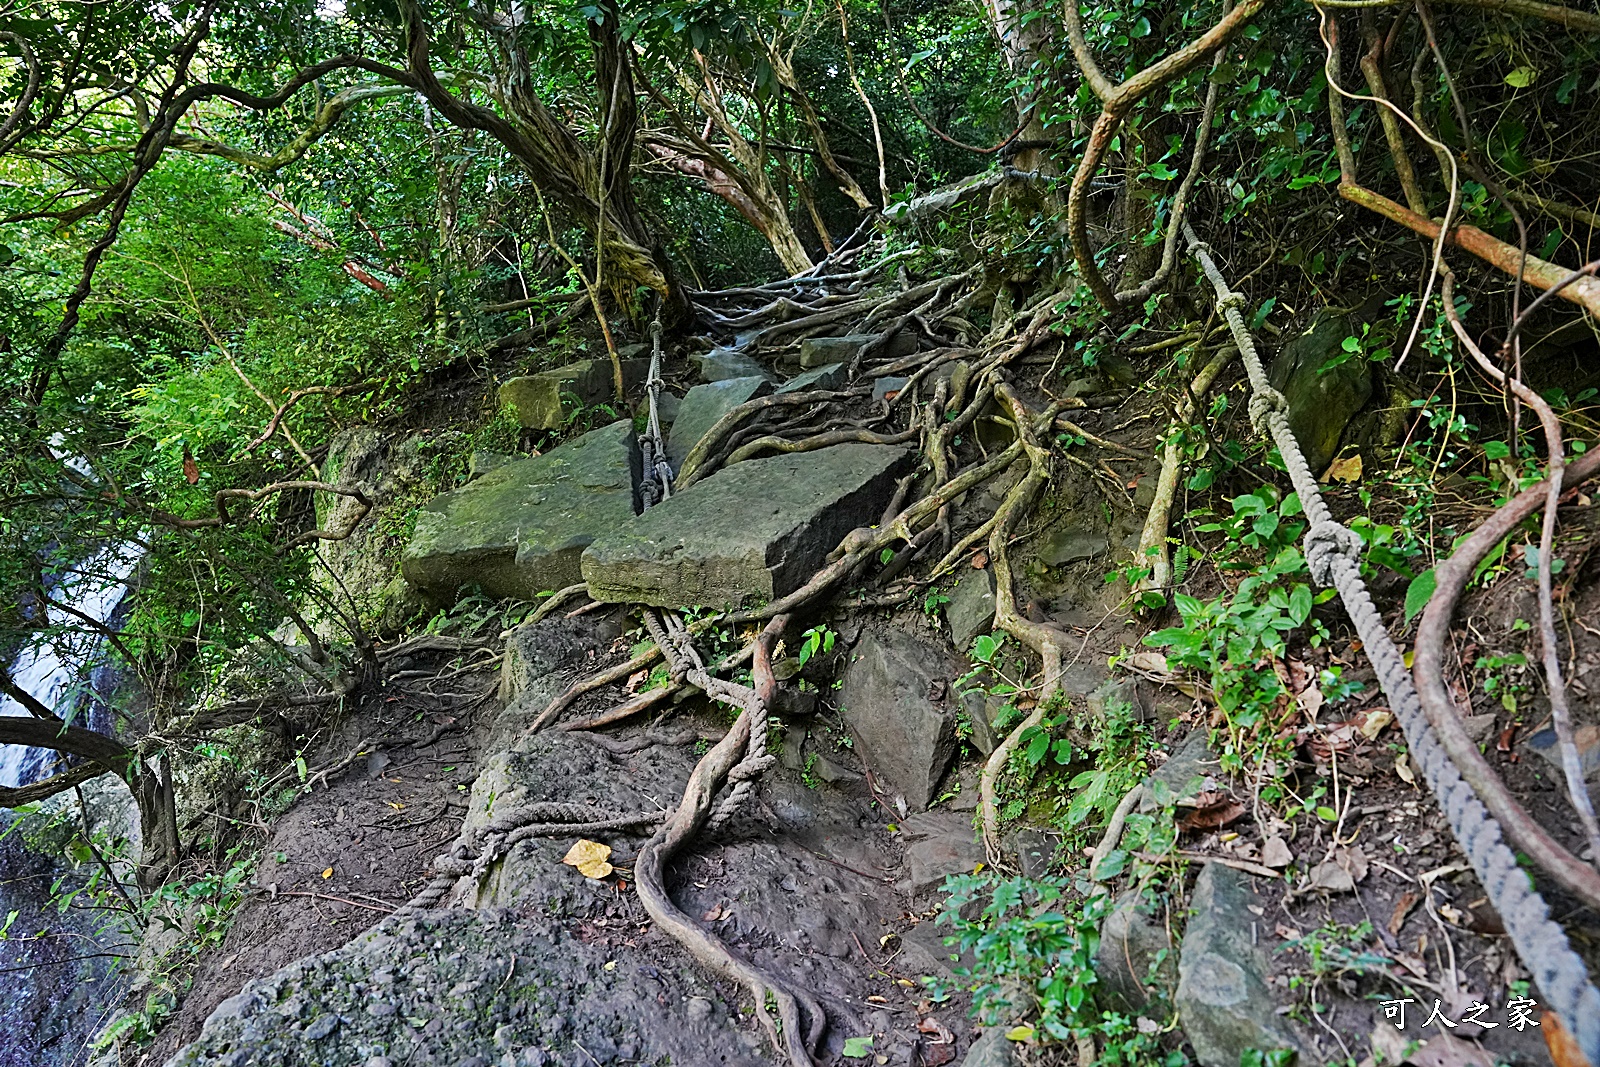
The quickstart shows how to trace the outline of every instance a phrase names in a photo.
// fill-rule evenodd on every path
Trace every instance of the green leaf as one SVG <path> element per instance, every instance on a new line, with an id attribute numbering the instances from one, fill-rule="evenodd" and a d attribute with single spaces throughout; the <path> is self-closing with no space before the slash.
<path id="1" fill-rule="evenodd" d="M 1312 607 L 1312 595 L 1310 590 L 1305 584 L 1297 584 L 1290 595 L 1289 606 L 1290 616 L 1296 627 L 1304 625 L 1309 617 Z"/>
<path id="2" fill-rule="evenodd" d="M 873 1038 L 869 1036 L 846 1037 L 841 1054 L 846 1058 L 859 1059 L 867 1058 L 873 1051 Z"/>
<path id="3" fill-rule="evenodd" d="M 1538 77 L 1538 72 L 1533 68 L 1526 66 L 1520 66 L 1506 75 L 1504 79 L 1505 83 L 1517 88 L 1524 88 L 1530 85 Z"/>
<path id="4" fill-rule="evenodd" d="M 1492 460 L 1507 459 L 1511 453 L 1510 447 L 1505 441 L 1497 440 L 1484 441 L 1483 447 L 1486 457 Z"/>
<path id="5" fill-rule="evenodd" d="M 1434 569 L 1430 568 L 1418 575 L 1409 583 L 1405 597 L 1404 610 L 1407 624 L 1423 610 L 1436 589 L 1437 582 Z"/>
<path id="6" fill-rule="evenodd" d="M 1170 181 L 1177 176 L 1177 171 L 1163 163 L 1155 163 L 1150 165 L 1149 170 L 1150 175 L 1159 180 L 1164 181 Z"/>
<path id="7" fill-rule="evenodd" d="M 1318 806 L 1315 810 L 1316 815 L 1325 821 L 1332 822 L 1336 822 L 1338 818 L 1337 812 L 1330 807 L 1324 806 Z"/>

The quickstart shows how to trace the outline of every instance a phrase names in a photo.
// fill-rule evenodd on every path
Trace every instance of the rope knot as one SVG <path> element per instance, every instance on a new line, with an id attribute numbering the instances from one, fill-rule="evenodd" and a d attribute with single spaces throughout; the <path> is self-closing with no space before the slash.
<path id="1" fill-rule="evenodd" d="M 1197 240 L 1190 242 L 1190 249 L 1192 254 L 1196 256 L 1214 257 L 1214 253 L 1212 248 L 1207 242 Z"/>
<path id="2" fill-rule="evenodd" d="M 1225 313 L 1230 309 L 1236 309 L 1241 311 L 1248 306 L 1248 299 L 1243 293 L 1236 291 L 1229 291 L 1221 296 L 1217 301 L 1217 309 Z"/>
<path id="3" fill-rule="evenodd" d="M 1325 520 L 1315 523 L 1305 538 L 1305 554 L 1312 577 L 1319 586 L 1332 585 L 1334 560 L 1341 557 L 1358 565 L 1366 545 L 1357 533 L 1341 523 L 1331 520 Z"/>
<path id="4" fill-rule="evenodd" d="M 1276 413 L 1288 413 L 1288 403 L 1283 394 L 1274 388 L 1268 386 L 1252 394 L 1248 409 L 1251 424 L 1256 431 L 1265 436 L 1270 436 L 1270 417 Z"/>

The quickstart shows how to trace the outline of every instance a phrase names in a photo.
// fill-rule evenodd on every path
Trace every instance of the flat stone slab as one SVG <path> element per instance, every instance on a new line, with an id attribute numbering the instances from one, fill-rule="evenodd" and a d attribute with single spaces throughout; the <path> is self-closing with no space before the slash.
<path id="1" fill-rule="evenodd" d="M 565 425 L 566 417 L 580 408 L 614 400 L 613 369 L 608 358 L 581 361 L 537 374 L 508 379 L 499 389 L 501 405 L 513 407 L 522 426 L 534 429 L 555 429 Z M 623 359 L 622 366 L 625 390 L 633 388 L 643 381 L 648 372 L 649 360 Z"/>
<path id="2" fill-rule="evenodd" d="M 740 404 L 771 392 L 773 384 L 765 376 L 746 376 L 702 384 L 691 388 L 679 406 L 667 442 L 667 456 L 674 470 L 678 469 L 693 447 L 717 421 Z"/>
<path id="3" fill-rule="evenodd" d="M 865 333 L 828 337 L 813 337 L 802 341 L 797 354 L 801 368 L 811 369 L 835 362 L 848 362 L 854 359 L 864 345 L 877 340 L 880 335 Z M 877 355 L 890 359 L 896 359 L 909 355 L 917 350 L 918 340 L 915 332 L 900 330 L 887 340 Z"/>
<path id="4" fill-rule="evenodd" d="M 845 363 L 839 362 L 816 367 L 800 374 L 786 382 L 776 390 L 779 394 L 812 390 L 825 390 L 842 388 L 849 382 Z"/>
<path id="5" fill-rule="evenodd" d="M 580 436 L 541 456 L 515 461 L 489 471 L 460 489 L 441 494 L 419 510 L 412 540 L 401 557 L 402 574 L 412 586 L 439 597 L 453 598 L 462 587 L 475 582 L 490 596 L 531 599 L 541 591 L 558 589 L 581 581 L 580 556 L 598 534 L 632 520 L 635 513 L 635 492 L 641 460 L 631 421 L 620 421 Z"/>
<path id="6" fill-rule="evenodd" d="M 752 358 L 731 348 L 717 347 L 704 354 L 693 355 L 689 357 L 698 367 L 702 377 L 708 383 L 737 378 L 755 376 L 770 379 L 771 375 L 767 368 Z"/>
<path id="7" fill-rule="evenodd" d="M 705 606 L 718 608 L 778 599 L 797 588 L 819 571 L 826 556 L 850 530 L 876 522 L 892 494 L 895 477 L 911 455 L 902 448 L 851 443 L 809 452 L 750 460 L 723 469 L 629 521 L 614 524 L 582 554 L 582 574 L 594 599 L 607 602 L 638 602 L 667 607 Z"/>

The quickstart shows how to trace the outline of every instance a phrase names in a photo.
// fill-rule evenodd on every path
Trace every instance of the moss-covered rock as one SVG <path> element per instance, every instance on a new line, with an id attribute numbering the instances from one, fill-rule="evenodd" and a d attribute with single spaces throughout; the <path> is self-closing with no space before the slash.
<path id="1" fill-rule="evenodd" d="M 597 536 L 634 518 L 640 457 L 630 421 L 620 421 L 588 433 L 540 456 L 511 463 L 489 472 L 460 489 L 439 495 L 419 510 L 412 538 L 401 559 L 402 573 L 413 587 L 438 598 L 452 599 L 462 587 L 475 583 L 489 596 L 531 599 L 541 591 L 556 589 L 581 581 L 579 557 Z"/>

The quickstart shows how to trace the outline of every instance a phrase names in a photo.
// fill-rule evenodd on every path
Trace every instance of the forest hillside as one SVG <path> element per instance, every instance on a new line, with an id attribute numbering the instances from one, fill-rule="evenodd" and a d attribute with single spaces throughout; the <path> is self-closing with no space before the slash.
<path id="1" fill-rule="evenodd" d="M 0 23 L 0 1066 L 787 1064 L 1455 1067 L 1600 1064 L 1600 831 L 1589 783 L 1600 771 L 1600 530 L 1591 481 L 1600 465 L 1600 12 L 1592 0 L 877 0 L 606 0 L 572 7 L 513 0 L 11 0 Z"/>

